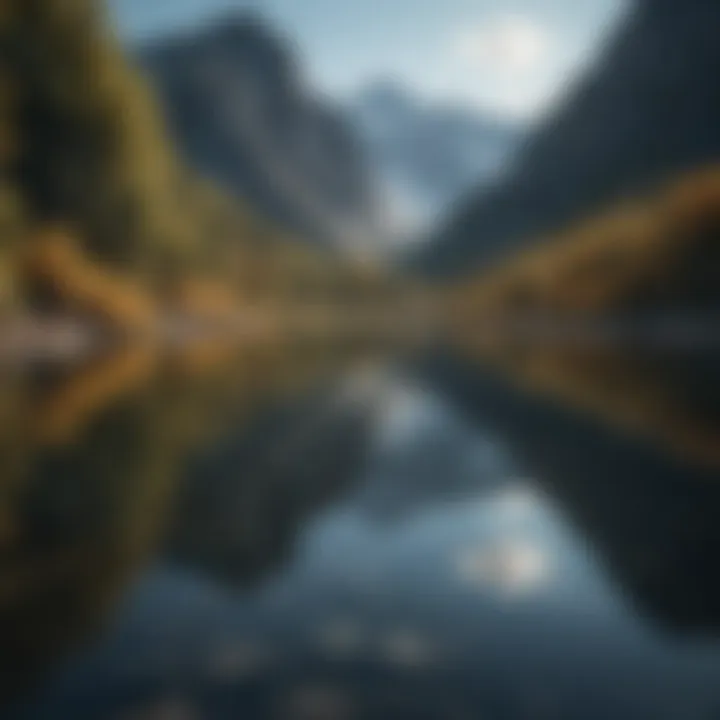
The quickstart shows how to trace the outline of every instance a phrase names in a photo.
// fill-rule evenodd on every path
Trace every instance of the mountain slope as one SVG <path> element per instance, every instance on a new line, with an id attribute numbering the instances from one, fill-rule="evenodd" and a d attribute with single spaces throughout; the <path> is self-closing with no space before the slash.
<path id="1" fill-rule="evenodd" d="M 452 204 L 478 184 L 490 181 L 503 171 L 521 138 L 521 129 L 501 120 L 464 107 L 423 101 L 401 86 L 385 81 L 379 81 L 367 87 L 350 106 L 374 166 L 378 169 L 384 192 L 384 209 L 390 229 L 397 234 L 427 233 Z"/>
<path id="2" fill-rule="evenodd" d="M 536 241 L 539 235 L 559 230 L 583 216 L 609 207 L 614 201 L 646 190 L 696 166 L 720 159 L 720 88 L 714 78 L 720 63 L 720 49 L 716 31 L 720 23 L 720 4 L 711 0 L 640 0 L 609 45 L 599 66 L 574 90 L 566 104 L 530 140 L 506 181 L 470 199 L 416 263 L 429 273 L 452 274 L 482 266 Z"/>
<path id="3" fill-rule="evenodd" d="M 369 177 L 360 148 L 349 123 L 338 110 L 310 94 L 287 45 L 254 16 L 238 14 L 184 36 L 158 41 L 140 51 L 140 60 L 149 73 L 164 104 L 174 137 L 190 163 L 202 173 L 225 186 L 266 216 L 297 235 L 356 247 L 364 243 L 372 228 L 373 213 Z"/>
<path id="4" fill-rule="evenodd" d="M 0 209 L 0 313 L 15 317 L 25 309 L 134 327 L 146 326 L 169 313 L 215 320 L 237 312 L 247 300 L 276 305 L 287 300 L 330 298 L 348 283 L 367 284 L 368 271 L 360 272 L 346 258 L 290 241 L 258 212 L 207 180 L 200 179 L 174 148 L 159 104 L 142 76 L 128 61 L 108 29 L 98 0 L 7 0 L 0 5 Z M 342 146 L 342 140 L 333 140 L 333 121 L 326 122 L 325 147 Z M 204 104 L 204 116 L 214 117 L 223 109 Z M 331 185 L 341 198 L 344 188 L 339 182 Z"/>
<path id="5" fill-rule="evenodd" d="M 31 265 L 44 267 L 43 276 L 69 260 L 73 266 L 73 291 L 83 285 L 81 256 L 141 281 L 158 278 L 170 264 L 186 268 L 201 251 L 199 218 L 189 213 L 185 199 L 192 181 L 172 151 L 150 92 L 128 64 L 106 30 L 98 4 L 90 0 L 16 0 L 4 3 L 0 26 L 4 50 L 1 71 L 5 95 L 0 123 L 4 145 L 1 189 L 4 201 L 4 269 L 14 277 L 15 294 L 30 302 L 63 294 L 57 277 L 39 293 L 33 278 L 22 277 L 23 258 L 30 252 L 52 257 L 35 257 Z M 96 276 L 90 279 L 91 292 L 80 293 L 103 305 Z"/>
<path id="6" fill-rule="evenodd" d="M 481 319 L 511 319 L 509 333 L 527 331 L 542 318 L 575 322 L 610 318 L 621 319 L 627 328 L 663 318 L 666 330 L 679 340 L 689 332 L 680 328 L 692 317 L 697 322 L 704 318 L 706 332 L 713 326 L 720 310 L 719 278 L 720 267 L 720 167 L 716 165 L 682 176 L 651 196 L 621 203 L 598 216 L 587 219 L 514 254 L 486 270 L 453 283 L 449 291 L 453 321 L 464 335 Z M 520 328 L 512 327 L 516 320 L 522 320 Z M 666 321 L 675 317 L 676 327 Z"/>

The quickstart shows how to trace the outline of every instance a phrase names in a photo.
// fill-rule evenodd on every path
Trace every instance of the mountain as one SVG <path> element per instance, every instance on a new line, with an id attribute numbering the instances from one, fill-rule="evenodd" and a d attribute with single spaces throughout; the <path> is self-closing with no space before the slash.
<path id="1" fill-rule="evenodd" d="M 355 483 L 371 440 L 374 414 L 372 405 L 339 402 L 335 392 L 311 391 L 292 402 L 269 408 L 240 432 L 228 433 L 221 442 L 199 455 L 181 486 L 176 501 L 176 515 L 171 524 L 165 553 L 177 564 L 233 586 L 251 586 L 265 579 L 278 567 L 288 562 L 295 552 L 304 518 L 312 517 L 334 500 L 343 496 Z M 307 426 L 308 416 L 319 419 L 310 433 Z"/>
<path id="2" fill-rule="evenodd" d="M 711 331 L 720 312 L 719 274 L 720 270 L 720 166 L 716 165 L 681 176 L 650 195 L 624 202 L 597 216 L 593 216 L 517 251 L 488 270 L 481 270 L 453 282 L 447 293 L 451 320 L 461 333 L 471 331 L 481 317 L 497 322 L 499 318 L 511 319 L 510 335 L 519 330 L 514 321 L 520 319 L 537 321 L 541 318 L 575 322 L 612 318 L 623 323 L 626 331 L 639 322 L 643 325 L 664 318 L 665 330 L 680 340 L 688 331 L 679 329 L 692 318 L 698 332 L 704 323 L 706 332 Z"/>
<path id="3" fill-rule="evenodd" d="M 174 139 L 191 165 L 247 202 L 251 207 L 289 231 L 302 236 L 361 250 L 373 229 L 373 204 L 369 171 L 349 119 L 331 103 L 313 93 L 302 76 L 292 46 L 252 14 L 239 13 L 177 37 L 158 40 L 139 50 L 139 62 L 147 70 L 163 103 Z"/>
<path id="4" fill-rule="evenodd" d="M 385 201 L 385 215 L 391 231 L 400 235 L 427 231 L 451 205 L 477 184 L 493 180 L 507 165 L 522 136 L 522 130 L 511 123 L 462 106 L 427 102 L 415 96 L 402 86 L 389 81 L 378 81 L 365 88 L 351 104 L 350 108 L 374 166 L 378 171 Z"/>
<path id="5" fill-rule="evenodd" d="M 356 300 L 362 286 L 377 285 L 378 272 L 337 253 L 293 241 L 273 223 L 269 206 L 245 203 L 198 173 L 176 148 L 171 130 L 152 88 L 115 40 L 99 0 L 5 0 L 0 13 L 0 39 L 4 45 L 0 85 L 0 315 L 18 317 L 26 310 L 146 330 L 170 314 L 215 320 L 226 319 L 250 302 L 278 306 L 338 297 L 342 289 L 352 286 Z M 254 152 L 260 145 L 231 143 L 236 96 L 224 96 L 214 81 L 225 78 L 222 61 L 218 70 L 213 57 L 230 57 L 230 88 L 246 66 L 247 86 L 268 102 L 236 103 L 262 126 L 286 143 L 272 146 L 300 167 L 300 153 L 305 152 L 302 190 L 319 195 L 335 208 L 356 210 L 365 185 L 356 174 L 354 145 L 341 118 L 319 102 L 299 99 L 288 94 L 293 75 L 292 64 L 263 39 L 238 43 L 255 62 L 238 65 L 232 51 L 239 36 L 256 34 L 255 26 L 239 25 L 224 27 L 214 47 L 176 41 L 168 60 L 198 53 L 202 61 L 188 67 L 167 86 L 186 100 L 192 88 L 201 93 L 186 108 L 203 122 L 188 125 L 195 148 L 206 149 L 210 158 L 228 160 L 226 168 L 237 168 L 238 147 Z M 281 199 L 280 182 L 266 174 L 259 178 Z M 230 133 L 228 137 L 205 132 L 210 124 Z M 276 175 L 285 181 L 285 172 L 279 164 Z M 301 206 L 290 203 L 288 194 L 287 212 Z"/>
<path id="6" fill-rule="evenodd" d="M 622 595 L 649 624 L 679 639 L 717 632 L 720 627 L 720 584 L 711 569 L 720 546 L 717 518 L 720 496 L 716 472 L 702 460 L 709 452 L 717 463 L 717 397 L 714 406 L 703 395 L 716 379 L 717 355 L 703 358 L 649 357 L 630 352 L 625 358 L 618 350 L 596 356 L 592 349 L 569 351 L 576 357 L 560 361 L 553 348 L 543 349 L 523 369 L 520 354 L 515 349 L 516 362 L 498 371 L 482 371 L 478 361 L 453 356 L 428 359 L 426 375 L 437 390 L 469 421 L 501 438 L 572 528 L 577 528 L 595 559 L 622 590 Z M 667 462 L 667 453 L 683 448 L 676 462 Z M 668 394 L 675 399 L 675 412 L 666 400 Z M 651 397 L 663 394 L 660 405 Z M 652 441 L 637 439 L 646 434 Z M 705 382 L 695 379 L 700 372 Z M 681 416 L 691 421 L 684 426 Z"/>
<path id="7" fill-rule="evenodd" d="M 594 213 L 619 200 L 647 190 L 681 173 L 720 159 L 720 87 L 712 80 L 720 64 L 720 46 L 715 35 L 720 22 L 720 4 L 712 0 L 638 0 L 602 55 L 599 64 L 570 93 L 568 101 L 537 130 L 521 152 L 511 174 L 500 183 L 471 197 L 436 237 L 434 243 L 415 258 L 417 266 L 435 275 L 449 275 L 486 265 L 533 242 L 544 233 L 556 231 L 590 213 Z"/>
<path id="8" fill-rule="evenodd" d="M 4 50 L 3 73 L 3 106 L 0 114 L 1 164 L 3 290 L 8 292 L 7 306 L 48 304 L 55 310 L 88 311 L 118 318 L 137 303 L 137 293 L 115 281 L 108 268 L 142 285 L 163 279 L 171 267 L 196 269 L 198 258 L 208 252 L 201 216 L 194 214 L 193 180 L 173 151 L 151 94 L 141 78 L 132 70 L 106 28 L 98 4 L 92 0 L 15 0 L 3 4 L 0 27 Z M 34 253 L 30 269 L 23 262 Z"/>

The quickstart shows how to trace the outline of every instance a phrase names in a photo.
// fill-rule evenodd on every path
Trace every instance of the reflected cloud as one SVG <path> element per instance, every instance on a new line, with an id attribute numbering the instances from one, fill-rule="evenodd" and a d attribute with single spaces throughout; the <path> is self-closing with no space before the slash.
<path id="1" fill-rule="evenodd" d="M 641 621 L 664 633 L 717 635 L 720 624 L 720 587 L 713 569 L 720 545 L 717 517 L 720 506 L 720 487 L 717 482 L 718 428 L 717 353 L 697 355 L 680 350 L 649 354 L 640 347 L 595 350 L 579 348 L 504 347 L 505 362 L 501 369 L 499 346 L 488 365 L 469 363 L 455 356 L 445 356 L 428 365 L 429 380 L 471 421 L 500 435 L 541 489 L 541 507 L 537 522 L 532 518 L 533 535 L 560 522 L 579 532 L 579 549 L 592 569 L 604 573 Z M 485 582 L 484 573 L 476 570 L 474 561 L 449 561 L 468 582 Z M 521 376 L 537 378 L 538 384 L 517 383 L 506 378 L 516 366 Z M 573 580 L 574 573 L 565 573 L 565 551 L 558 548 L 563 564 L 562 584 Z M 527 537 L 527 526 L 516 536 Z M 544 386 L 548 392 L 532 391 Z"/>
<path id="2" fill-rule="evenodd" d="M 505 595 L 516 596 L 528 595 L 548 584 L 553 574 L 552 564 L 546 552 L 523 540 L 510 539 L 477 549 L 465 550 L 456 561 L 457 573 L 462 582 L 477 587 L 494 589 Z"/>

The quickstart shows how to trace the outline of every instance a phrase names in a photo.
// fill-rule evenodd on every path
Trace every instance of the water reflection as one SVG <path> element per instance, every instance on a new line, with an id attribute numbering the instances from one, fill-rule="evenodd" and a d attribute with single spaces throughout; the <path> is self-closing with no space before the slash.
<path id="1" fill-rule="evenodd" d="M 541 549 L 529 543 L 510 537 L 493 545 L 464 553 L 458 558 L 457 569 L 462 579 L 472 584 L 493 586 L 508 594 L 520 594 L 530 592 L 551 579 L 551 561 Z"/>
<path id="2" fill-rule="evenodd" d="M 321 486 L 314 498 L 301 483 L 289 488 L 284 505 L 278 491 L 282 482 L 290 482 L 287 469 L 297 469 L 315 448 L 285 446 L 274 456 L 299 465 L 259 469 L 257 476 L 222 487 L 223 480 L 236 480 L 244 466 L 209 467 L 203 492 L 212 499 L 213 486 L 226 493 L 216 509 L 197 502 L 193 512 L 184 513 L 183 502 L 199 500 L 183 484 L 193 452 L 209 442 L 219 454 L 229 428 L 238 434 L 260 406 L 278 414 L 278 427 L 257 428 L 266 445 L 248 441 L 249 452 L 270 457 L 306 419 L 305 415 L 283 418 L 282 408 L 315 381 L 328 382 L 351 356 L 353 364 L 366 362 L 354 352 L 319 353 L 296 347 L 291 354 L 274 345 L 241 352 L 223 345 L 196 348 L 185 354 L 164 358 L 152 347 L 134 347 L 89 362 L 82 368 L 32 368 L 8 377 L 2 439 L 2 538 L 0 580 L 0 621 L 3 637 L 0 659 L 3 695 L 12 695 L 56 657 L 85 640 L 111 612 L 127 585 L 142 571 L 169 534 L 171 547 L 204 557 L 204 546 L 213 545 L 213 553 L 239 557 L 232 543 L 244 543 L 258 558 L 240 557 L 239 576 L 249 576 L 255 566 L 267 568 L 292 530 L 294 512 L 299 520 L 325 490 Z M 329 419 L 368 412 L 370 397 L 347 396 L 345 408 L 331 391 L 334 405 Z M 239 539 L 219 534 L 223 506 Z M 312 409 L 322 401 L 315 397 L 307 403 Z M 326 470 L 334 478 L 334 465 Z"/>
<path id="3" fill-rule="evenodd" d="M 720 626 L 720 585 L 712 568 L 720 543 L 720 533 L 714 520 L 720 504 L 720 489 L 715 471 L 720 425 L 714 398 L 718 387 L 708 370 L 718 367 L 714 356 L 669 353 L 643 357 L 635 350 L 627 356 L 620 352 L 581 353 L 545 348 L 537 353 L 523 353 L 523 362 L 505 366 L 504 374 L 477 374 L 475 361 L 443 358 L 430 370 L 457 404 L 478 422 L 486 422 L 512 444 L 515 453 L 561 507 L 565 516 L 578 527 L 646 617 L 652 617 L 665 627 L 685 630 L 716 631 Z M 495 354 L 481 355 L 492 369 Z M 626 382 L 612 382 L 622 376 Z"/>
<path id="4" fill-rule="evenodd" d="M 650 356 L 523 349 L 511 362 L 497 363 L 499 348 L 471 347 L 409 360 L 390 348 L 279 346 L 244 348 L 212 344 L 170 357 L 151 347 L 130 348 L 79 367 L 22 368 L 6 375 L 0 419 L 3 476 L 0 509 L 0 688 L 8 717 L 29 718 L 376 718 L 504 717 L 509 718 L 713 718 L 720 709 L 720 590 L 713 564 L 720 547 L 720 487 L 714 474 L 716 421 L 712 359 L 675 354 Z"/>

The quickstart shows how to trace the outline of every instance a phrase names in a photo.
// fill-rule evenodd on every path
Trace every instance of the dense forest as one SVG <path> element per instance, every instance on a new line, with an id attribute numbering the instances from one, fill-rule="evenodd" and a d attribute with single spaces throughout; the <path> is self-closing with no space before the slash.
<path id="1" fill-rule="evenodd" d="M 410 306 L 417 317 L 446 302 L 452 322 L 471 332 L 482 319 L 531 314 L 587 316 L 681 310 L 706 313 L 716 309 L 717 228 L 720 174 L 716 168 L 692 172 L 645 199 L 623 200 L 596 218 L 559 227 L 476 272 L 426 289 L 420 282 L 402 279 L 385 267 L 340 250 L 342 243 L 318 245 L 257 214 L 257 210 L 191 167 L 173 142 L 154 91 L 113 39 L 101 5 L 94 0 L 4 0 L 1 19 L 0 130 L 2 253 L 1 295 L 5 313 L 29 311 L 100 320 L 129 329 L 147 328 L 166 316 L 228 322 L 262 307 L 261 315 L 286 318 L 303 314 L 306 328 L 350 328 L 359 309 L 371 308 L 371 323 L 382 317 L 386 329 L 405 327 L 404 315 Z"/>
<path id="2" fill-rule="evenodd" d="M 715 166 L 689 174 L 649 196 L 620 204 L 600 215 L 539 240 L 527 249 L 494 264 L 473 276 L 449 284 L 447 294 L 454 321 L 467 331 L 468 324 L 505 319 L 571 318 L 585 320 L 602 318 L 644 318 L 662 316 L 713 318 L 719 309 L 717 286 L 719 261 L 720 211 L 720 170 Z"/>
<path id="3" fill-rule="evenodd" d="M 716 30 L 720 21 L 720 5 L 712 0 L 632 0 L 623 4 L 624 12 L 601 45 L 597 59 L 569 84 L 563 97 L 531 130 L 506 173 L 489 187 L 477 189 L 464 197 L 436 233 L 435 241 L 420 250 L 414 265 L 429 275 L 448 277 L 467 270 L 483 268 L 541 241 L 548 236 L 631 198 L 650 193 L 659 186 L 706 165 L 720 162 L 720 93 L 714 79 L 720 59 Z"/>
<path id="4" fill-rule="evenodd" d="M 100 319 L 134 329 L 151 323 L 163 311 L 217 320 L 251 304 L 336 301 L 393 292 L 388 275 L 370 264 L 352 263 L 337 251 L 315 249 L 281 230 L 189 167 L 172 146 L 157 102 L 141 74 L 130 65 L 108 30 L 101 6 L 93 0 L 8 0 L 2 4 L 1 131 L 3 253 L 2 306 L 8 308 L 60 312 Z"/>
<path id="5" fill-rule="evenodd" d="M 52 367 L 39 374 L 28 367 L 0 376 L 0 618 L 4 639 L 0 659 L 0 705 L 37 678 L 51 660 L 78 645 L 101 624 L 119 601 L 125 584 L 144 570 L 164 537 L 172 535 L 175 552 L 183 554 L 195 535 L 218 539 L 216 548 L 208 541 L 201 558 L 207 570 L 223 564 L 222 514 L 228 510 L 227 494 L 220 491 L 228 473 L 239 503 L 229 503 L 231 511 L 246 505 L 252 521 L 229 523 L 227 532 L 232 534 L 234 581 L 240 583 L 256 581 L 292 550 L 297 520 L 330 498 L 349 479 L 335 475 L 356 456 L 363 442 L 356 437 L 370 413 L 371 405 L 332 403 L 325 430 L 337 445 L 335 454 L 319 453 L 312 432 L 306 442 L 294 442 L 286 463 L 264 462 L 287 437 L 304 437 L 306 415 L 284 413 L 285 406 L 321 404 L 316 387 L 319 379 L 340 378 L 359 364 L 383 358 L 381 348 L 258 343 L 250 348 L 216 338 L 165 357 L 147 344 L 132 343 L 120 352 L 69 367 Z M 201 483 L 194 482 L 190 461 L 209 447 L 228 441 L 258 459 L 256 472 L 239 478 L 230 463 L 222 465 Z M 177 503 L 190 502 L 182 534 L 171 519 Z M 306 467 L 305 494 L 297 494 L 293 472 L 299 467 Z M 247 433 L 253 438 L 247 447 L 235 439 Z"/>

